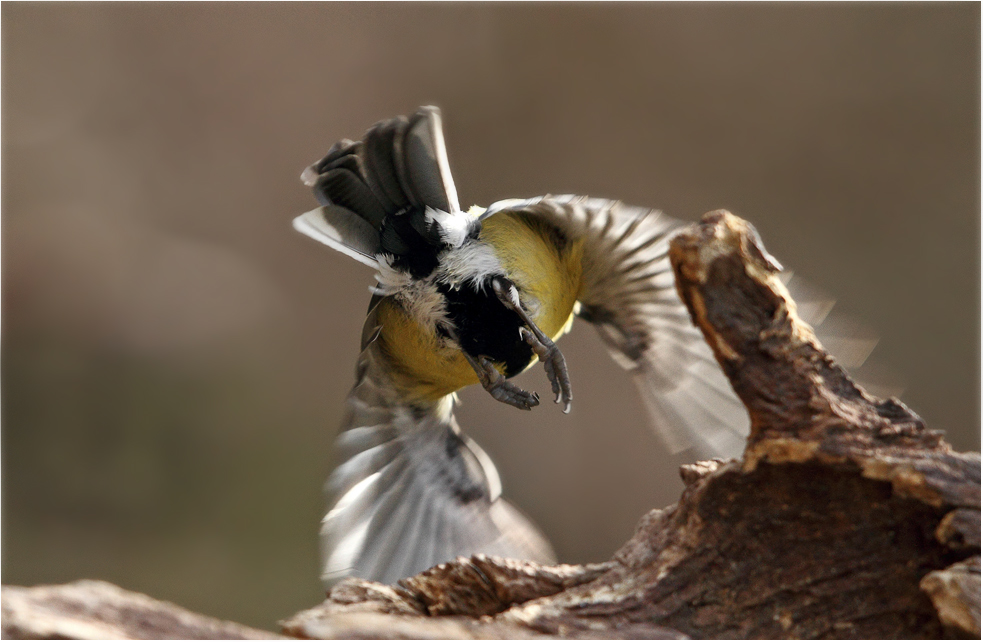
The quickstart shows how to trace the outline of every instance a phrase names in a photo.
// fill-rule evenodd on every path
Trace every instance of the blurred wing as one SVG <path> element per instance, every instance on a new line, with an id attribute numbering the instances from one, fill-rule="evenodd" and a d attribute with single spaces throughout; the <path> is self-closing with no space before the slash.
<path id="1" fill-rule="evenodd" d="M 492 205 L 483 216 L 487 217 L 504 210 L 515 210 L 546 219 L 569 236 L 584 239 L 583 276 L 579 316 L 594 324 L 613 358 L 631 373 L 658 433 L 674 453 L 691 449 L 696 457 L 735 457 L 741 454 L 749 427 L 748 416 L 676 292 L 673 273 L 668 258 L 668 240 L 681 223 L 655 210 L 627 206 L 615 201 L 572 196 L 558 196 L 519 201 L 505 201 Z"/>
<path id="2" fill-rule="evenodd" d="M 583 277 L 579 316 L 594 324 L 615 361 L 631 372 L 656 430 L 674 454 L 684 451 L 697 458 L 741 456 L 749 429 L 749 417 L 677 293 L 668 254 L 669 239 L 682 223 L 654 210 L 629 206 L 615 201 L 573 196 L 561 196 L 497 202 L 484 213 L 483 219 L 503 210 L 521 211 L 546 219 L 566 234 L 584 240 Z M 877 338 L 844 315 L 830 314 L 834 301 L 800 279 L 786 279 L 804 321 L 815 327 L 817 336 L 844 367 L 855 369 L 864 364 Z M 879 392 L 898 390 L 874 385 Z"/>
<path id="3" fill-rule="evenodd" d="M 457 557 L 481 553 L 553 564 L 555 557 L 546 539 L 527 518 L 500 496 L 501 486 L 496 468 L 478 445 L 460 433 L 451 411 L 451 397 L 427 412 L 401 405 L 393 394 L 384 365 L 371 338 L 359 361 L 357 382 L 347 402 L 350 411 L 335 446 L 342 462 L 328 480 L 329 510 L 322 523 L 321 536 L 323 565 L 322 580 L 328 586 L 348 575 L 391 583 Z"/>
<path id="4" fill-rule="evenodd" d="M 832 296 L 790 270 L 786 270 L 779 275 L 796 303 L 798 315 L 813 328 L 820 343 L 836 360 L 838 364 L 848 370 L 855 381 L 869 393 L 877 397 L 900 397 L 904 389 L 903 383 L 896 371 L 880 361 L 874 351 L 879 339 L 874 331 L 851 315 L 836 307 L 836 301 Z"/>

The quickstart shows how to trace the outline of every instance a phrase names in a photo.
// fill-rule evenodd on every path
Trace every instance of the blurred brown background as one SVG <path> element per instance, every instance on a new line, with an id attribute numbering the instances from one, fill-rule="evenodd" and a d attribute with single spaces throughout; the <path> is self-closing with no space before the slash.
<path id="1" fill-rule="evenodd" d="M 3 114 L 3 353 L 2 357 L 3 583 L 30 584 L 95 576 L 212 614 L 264 627 L 319 600 L 316 536 L 333 435 L 349 388 L 371 271 L 292 232 L 290 218 L 316 204 L 297 176 L 339 137 L 357 137 L 374 122 L 431 103 L 440 105 L 462 205 L 566 191 L 613 197 L 689 219 L 723 206 L 755 222 L 774 256 L 830 293 L 883 337 L 877 353 L 904 380 L 905 401 L 960 449 L 979 449 L 980 6 L 973 4 L 695 5 L 6 4 L 2 8 Z M 543 526 L 565 561 L 605 560 L 629 535 L 644 510 L 673 502 L 680 488 L 675 465 L 648 429 L 628 378 L 608 358 L 590 328 L 579 327 L 563 342 L 576 390 L 574 413 L 566 418 L 552 404 L 520 414 L 473 390 L 465 393 L 460 423 L 497 459 L 508 494 Z M 547 391 L 539 368 L 525 376 L 526 386 Z"/>

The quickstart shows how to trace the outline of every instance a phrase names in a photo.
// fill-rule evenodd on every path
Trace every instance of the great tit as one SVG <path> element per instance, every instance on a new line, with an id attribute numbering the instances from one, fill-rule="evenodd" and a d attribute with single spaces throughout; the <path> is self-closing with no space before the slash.
<path id="1" fill-rule="evenodd" d="M 425 106 L 412 116 L 382 121 L 367 131 L 361 141 L 342 140 L 301 175 L 322 206 L 293 220 L 299 231 L 377 270 L 351 394 L 335 451 L 341 462 L 328 480 L 329 509 L 322 523 L 323 580 L 327 586 L 348 575 L 390 583 L 461 555 L 484 553 L 548 563 L 556 561 L 548 541 L 532 523 L 501 496 L 501 483 L 493 462 L 459 427 L 452 413 L 458 390 L 479 382 L 495 399 L 526 411 L 538 405 L 540 398 L 508 380 L 539 361 L 543 363 L 556 400 L 569 412 L 573 398 L 571 380 L 556 340 L 568 331 L 577 315 L 594 325 L 615 360 L 632 374 L 655 426 L 674 452 L 689 448 L 703 456 L 736 456 L 743 447 L 749 419 L 678 296 L 667 254 L 669 239 L 680 223 L 654 210 L 628 206 L 615 201 L 572 196 L 546 196 L 461 210 L 449 167 L 438 108 Z"/>

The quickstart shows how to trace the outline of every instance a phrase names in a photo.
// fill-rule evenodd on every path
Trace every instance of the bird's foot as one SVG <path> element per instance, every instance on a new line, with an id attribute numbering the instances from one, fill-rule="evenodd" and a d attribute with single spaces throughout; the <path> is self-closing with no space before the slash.
<path id="1" fill-rule="evenodd" d="M 482 386 L 497 400 L 523 410 L 530 410 L 541 402 L 539 396 L 536 392 L 530 393 L 509 382 L 495 367 L 491 361 L 484 357 L 480 357 L 480 370 L 476 368 Z"/>
<path id="2" fill-rule="evenodd" d="M 555 397 L 555 403 L 564 402 L 564 413 L 570 413 L 572 397 L 572 388 L 564 357 L 554 342 L 540 330 L 521 304 L 517 288 L 511 281 L 503 277 L 494 277 L 491 282 L 493 290 L 501 303 L 518 314 L 525 326 L 519 329 L 521 338 L 528 344 L 543 363 Z"/>
<path id="3" fill-rule="evenodd" d="M 555 396 L 555 403 L 564 402 L 564 413 L 569 413 L 571 408 L 572 390 L 569 376 L 564 356 L 554 342 L 544 335 L 540 339 L 534 332 L 522 326 L 519 331 L 524 341 L 531 346 L 533 350 L 543 364 Z"/>

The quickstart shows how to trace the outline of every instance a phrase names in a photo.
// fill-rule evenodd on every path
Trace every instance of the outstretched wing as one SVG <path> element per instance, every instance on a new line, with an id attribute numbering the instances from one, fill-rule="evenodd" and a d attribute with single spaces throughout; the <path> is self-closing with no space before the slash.
<path id="1" fill-rule="evenodd" d="M 517 210 L 547 220 L 566 235 L 583 240 L 583 277 L 579 316 L 594 324 L 613 358 L 631 373 L 658 434 L 675 454 L 691 448 L 696 457 L 739 456 L 750 424 L 747 415 L 675 290 L 673 273 L 668 258 L 668 241 L 682 223 L 655 210 L 628 206 L 616 201 L 572 196 L 545 197 L 521 201 L 505 201 L 494 204 L 482 215 L 486 218 L 504 210 Z"/>
<path id="2" fill-rule="evenodd" d="M 614 201 L 574 196 L 548 196 L 534 199 L 502 201 L 487 208 L 483 219 L 505 210 L 523 212 L 550 222 L 565 234 L 583 240 L 583 276 L 579 316 L 593 324 L 616 361 L 631 373 L 657 432 L 674 453 L 688 451 L 691 457 L 738 457 L 743 451 L 750 420 L 676 291 L 673 272 L 668 257 L 669 240 L 682 223 L 654 210 L 630 206 Z M 854 333 L 849 331 L 829 338 L 840 341 L 846 361 L 859 366 L 871 346 L 869 341 L 848 341 Z M 824 320 L 833 302 L 819 297 L 800 306 L 805 321 L 817 325 Z M 823 341 L 822 326 L 816 332 Z"/>
<path id="3" fill-rule="evenodd" d="M 387 375 L 389 369 L 376 345 L 370 314 L 365 345 L 357 367 L 356 384 L 347 401 L 348 413 L 335 447 L 342 462 L 328 480 L 329 510 L 322 524 L 321 537 L 323 564 L 322 580 L 328 586 L 349 575 L 390 583 L 454 558 L 480 553 L 552 563 L 556 558 L 547 540 L 521 512 L 501 497 L 501 486 L 495 466 L 477 444 L 461 433 L 452 414 L 452 395 L 430 408 L 409 407 L 400 401 Z"/>

